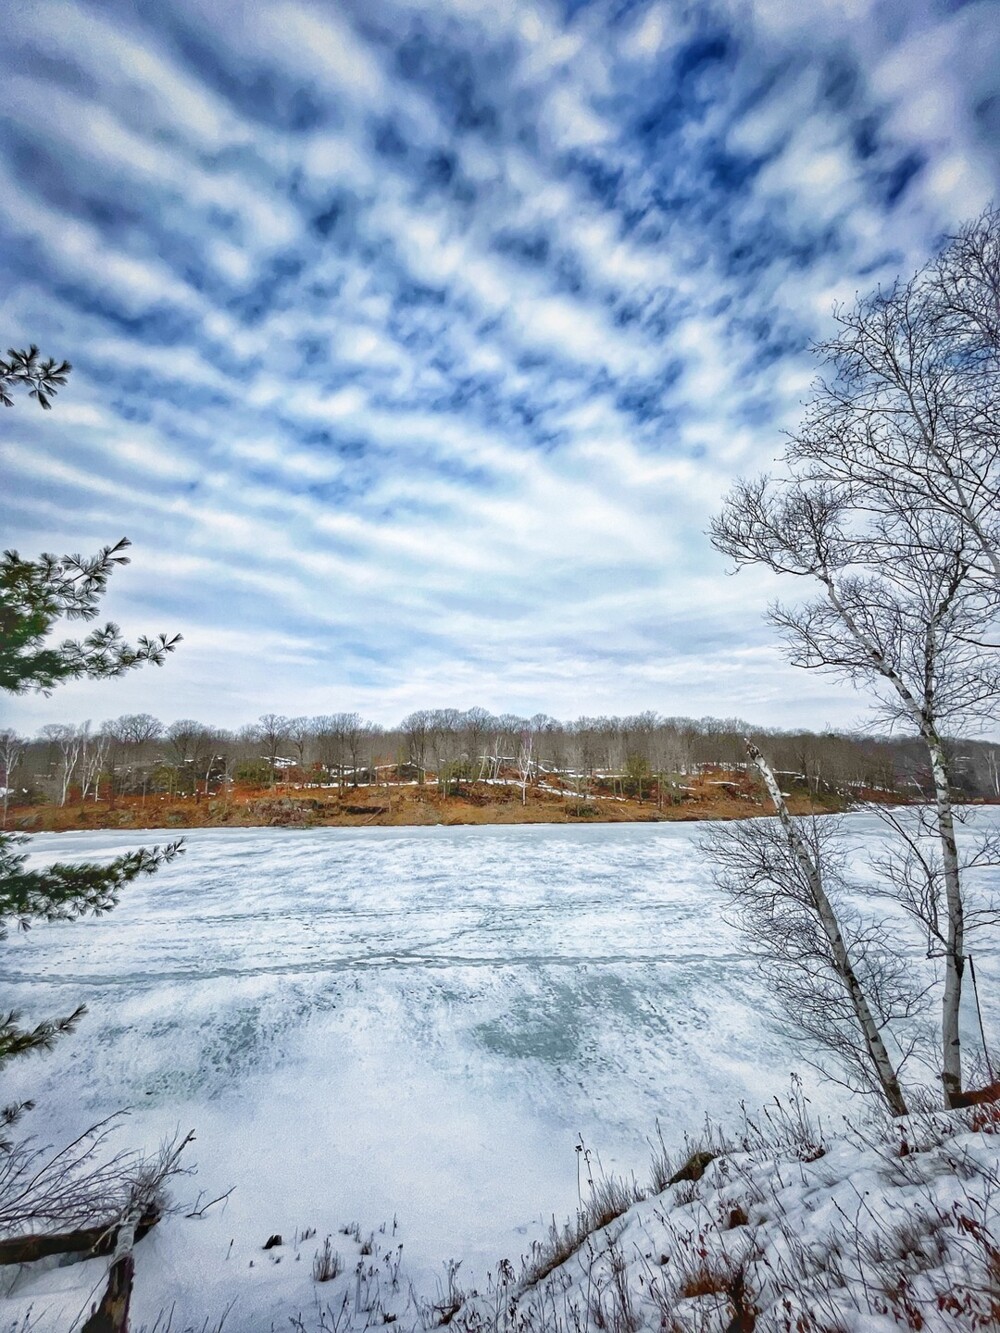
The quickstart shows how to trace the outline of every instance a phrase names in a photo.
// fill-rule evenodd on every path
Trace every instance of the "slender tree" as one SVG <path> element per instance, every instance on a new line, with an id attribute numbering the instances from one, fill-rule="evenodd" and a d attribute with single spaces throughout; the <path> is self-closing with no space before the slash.
<path id="1" fill-rule="evenodd" d="M 981 319 L 965 314 L 955 293 L 946 309 L 944 274 L 958 263 L 956 246 L 909 284 L 860 300 L 850 313 L 839 312 L 840 333 L 819 349 L 833 370 L 817 386 L 801 427 L 786 450 L 784 476 L 739 482 L 712 528 L 713 541 L 739 565 L 758 564 L 813 584 L 819 595 L 794 607 L 772 606 L 769 619 L 782 631 L 794 664 L 834 673 L 874 691 L 885 719 L 903 725 L 921 738 L 928 758 L 936 835 L 940 849 L 939 895 L 927 908 L 939 922 L 944 975 L 941 1074 L 947 1105 L 963 1088 L 959 1020 L 966 955 L 966 922 L 953 800 L 953 774 L 945 734 L 996 714 L 1000 688 L 1000 664 L 990 648 L 1000 609 L 1000 580 L 995 575 L 998 527 L 996 357 L 987 273 L 968 302 Z M 995 213 L 968 228 L 987 271 L 996 262 Z"/>
<path id="2" fill-rule="evenodd" d="M 790 814 L 773 770 L 756 744 L 746 740 L 746 751 L 760 774 L 778 817 L 776 822 L 753 820 L 720 825 L 701 838 L 701 845 L 714 863 L 718 882 L 728 896 L 740 928 L 789 1023 L 817 1054 L 809 1056 L 827 1073 L 826 1054 L 834 1055 L 842 1080 L 855 1090 L 880 1093 L 894 1116 L 908 1114 L 898 1066 L 888 1052 L 883 1034 L 893 1022 L 913 1017 L 924 995 L 911 981 L 905 964 L 877 922 L 863 922 L 845 906 L 845 861 L 836 844 L 836 826 L 828 819 L 795 819 Z"/>
<path id="3" fill-rule="evenodd" d="M 974 573 L 1000 584 L 1000 302 L 1000 210 L 991 208 L 959 231 L 938 255 L 907 282 L 900 281 L 834 311 L 835 333 L 816 347 L 824 369 L 800 427 L 792 437 L 788 455 L 801 477 L 824 484 L 849 501 L 855 499 L 869 512 L 892 516 L 910 504 L 934 510 L 960 523 L 969 533 L 968 549 Z"/>
<path id="4" fill-rule="evenodd" d="M 297 766 L 300 772 L 304 777 L 306 768 L 306 757 L 313 739 L 312 719 L 304 716 L 299 716 L 288 720 L 288 740 L 295 754 Z"/>
<path id="5" fill-rule="evenodd" d="M 2 818 L 2 828 L 6 829 L 7 823 L 12 774 L 20 762 L 26 743 L 12 728 L 5 728 L 0 733 L 0 767 L 3 773 Z"/>
<path id="6" fill-rule="evenodd" d="M 51 744 L 58 748 L 60 755 L 60 790 L 59 803 L 61 807 L 66 805 L 71 781 L 81 755 L 85 737 L 81 729 L 71 724 L 49 724 L 42 728 L 41 735 Z"/>
<path id="7" fill-rule="evenodd" d="M 262 716 L 258 721 L 259 736 L 265 748 L 270 774 L 270 786 L 275 787 L 277 761 L 283 746 L 289 740 L 291 721 L 286 717 L 269 713 Z"/>

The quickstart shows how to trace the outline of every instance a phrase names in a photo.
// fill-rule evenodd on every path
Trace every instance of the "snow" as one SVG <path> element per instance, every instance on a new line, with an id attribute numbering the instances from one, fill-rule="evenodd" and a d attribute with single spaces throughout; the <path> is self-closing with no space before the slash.
<path id="1" fill-rule="evenodd" d="M 313 1255 L 328 1233 L 353 1274 L 360 1246 L 337 1230 L 356 1221 L 363 1237 L 375 1232 L 380 1264 L 403 1243 L 405 1281 L 429 1295 L 447 1284 L 445 1263 L 460 1260 L 462 1284 L 483 1286 L 501 1256 L 516 1261 L 578 1205 L 578 1137 L 599 1151 L 604 1171 L 648 1178 L 649 1143 L 659 1119 L 667 1143 L 677 1143 L 710 1112 L 724 1121 L 783 1092 L 801 1057 L 765 1015 L 760 983 L 728 926 L 691 824 L 188 831 L 186 856 L 128 891 L 110 917 L 38 927 L 5 943 L 6 998 L 32 1017 L 65 1013 L 85 999 L 90 1014 L 51 1054 L 7 1067 L 5 1098 L 35 1097 L 34 1131 L 57 1143 L 116 1108 L 132 1108 L 119 1141 L 151 1149 L 178 1129 L 198 1134 L 187 1154 L 198 1175 L 173 1186 L 183 1211 L 234 1186 L 233 1195 L 202 1218 L 168 1217 L 138 1246 L 134 1328 L 176 1305 L 175 1329 L 228 1315 L 229 1333 L 278 1327 L 347 1279 L 317 1287 L 310 1276 Z M 103 1261 L 20 1273 L 8 1301 L 11 1323 L 31 1307 L 40 1331 L 69 1328 L 103 1278 Z M 171 832 L 41 835 L 31 842 L 33 862 L 97 858 L 176 836 Z M 975 956 L 989 1022 L 996 1023 L 999 970 L 995 938 Z M 806 1080 L 814 1105 L 832 1114 L 845 1106 L 838 1089 Z M 871 815 L 847 821 L 860 848 L 879 836 Z M 262 1243 L 274 1232 L 289 1243 L 265 1254 Z"/>
<path id="2" fill-rule="evenodd" d="M 699 1179 L 681 1181 L 636 1204 L 589 1238 L 551 1272 L 499 1273 L 483 1294 L 467 1296 L 451 1325 L 462 1333 L 566 1333 L 581 1329 L 690 1333 L 696 1330 L 837 1329 L 847 1333 L 888 1333 L 900 1327 L 934 1331 L 997 1328 L 1000 1315 L 996 1241 L 1000 1212 L 1000 1118 L 994 1113 L 983 1125 L 970 1113 L 917 1115 L 902 1122 L 844 1126 L 833 1136 L 797 1109 L 795 1088 L 770 1122 L 747 1120 L 740 1142 L 724 1146 Z"/>

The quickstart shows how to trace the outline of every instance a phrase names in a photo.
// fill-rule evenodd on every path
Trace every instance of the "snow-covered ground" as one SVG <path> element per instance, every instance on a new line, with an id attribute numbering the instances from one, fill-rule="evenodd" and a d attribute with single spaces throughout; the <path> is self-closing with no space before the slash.
<path id="1" fill-rule="evenodd" d="M 445 1261 L 460 1260 L 463 1285 L 482 1282 L 501 1256 L 516 1259 L 578 1205 L 578 1137 L 600 1153 L 604 1171 L 648 1177 L 649 1141 L 659 1120 L 665 1140 L 675 1144 L 709 1112 L 724 1122 L 784 1091 L 801 1058 L 765 1015 L 759 983 L 726 922 L 691 824 L 190 831 L 184 858 L 128 891 L 109 917 L 37 928 L 4 943 L 4 1002 L 23 1006 L 30 1018 L 66 1013 L 84 999 L 90 1014 L 52 1054 L 8 1066 L 4 1098 L 35 1097 L 34 1129 L 56 1143 L 118 1107 L 133 1108 L 119 1141 L 151 1148 L 178 1128 L 198 1135 L 187 1155 L 199 1174 L 173 1187 L 181 1204 L 235 1191 L 200 1219 L 169 1217 L 138 1246 L 134 1326 L 177 1304 L 173 1328 L 217 1318 L 234 1301 L 226 1326 L 232 1333 L 288 1326 L 288 1315 L 315 1305 L 311 1258 L 326 1235 L 353 1265 L 360 1246 L 337 1230 L 354 1222 L 387 1253 L 403 1243 L 407 1280 L 428 1293 L 446 1284 Z M 7 1301 L 11 1322 L 31 1306 L 45 1328 L 69 1329 L 105 1268 L 96 1262 L 21 1275 Z M 158 836 L 96 832 L 39 836 L 30 844 L 34 861 L 101 858 Z M 996 1027 L 1000 959 L 995 938 L 976 954 L 988 1019 Z M 805 1079 L 815 1106 L 833 1114 L 844 1106 L 836 1090 Z M 873 817 L 858 814 L 847 823 L 861 848 L 877 835 Z M 262 1243 L 275 1232 L 288 1243 L 265 1253 Z"/>
<path id="2" fill-rule="evenodd" d="M 418 1310 L 416 1328 L 448 1320 L 459 1333 L 892 1333 L 900 1328 L 933 1333 L 967 1333 L 1000 1328 L 1000 1112 L 996 1107 L 839 1126 L 834 1135 L 811 1115 L 794 1086 L 779 1105 L 747 1121 L 729 1143 L 713 1134 L 671 1182 L 568 1248 L 557 1233 L 520 1271 L 500 1267 L 482 1292 L 453 1294 L 432 1308 L 430 1322 Z M 371 1327 L 344 1277 L 320 1322 L 322 1333 Z"/>

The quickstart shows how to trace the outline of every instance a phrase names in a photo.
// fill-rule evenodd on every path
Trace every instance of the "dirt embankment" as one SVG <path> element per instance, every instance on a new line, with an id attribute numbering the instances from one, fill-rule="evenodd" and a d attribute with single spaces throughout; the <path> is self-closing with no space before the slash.
<path id="1" fill-rule="evenodd" d="M 555 790 L 545 784 L 531 784 L 524 795 L 516 782 L 506 785 L 464 782 L 447 795 L 433 783 L 329 788 L 278 784 L 275 788 L 236 788 L 225 794 L 174 796 L 151 794 L 92 801 L 11 809 L 7 828 L 32 832 L 101 829 L 285 826 L 393 826 L 479 824 L 642 822 L 733 819 L 771 812 L 769 802 L 741 775 L 716 775 L 692 778 L 667 792 L 625 796 L 605 792 L 582 797 L 572 792 Z M 827 796 L 817 799 L 794 791 L 788 798 L 793 813 L 827 812 L 845 807 L 843 801 Z"/>

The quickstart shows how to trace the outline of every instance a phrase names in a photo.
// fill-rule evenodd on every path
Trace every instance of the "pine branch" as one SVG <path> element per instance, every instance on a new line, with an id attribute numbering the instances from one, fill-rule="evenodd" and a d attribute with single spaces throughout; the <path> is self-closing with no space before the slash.
<path id="1" fill-rule="evenodd" d="M 54 921 L 73 920 L 89 912 L 97 916 L 111 910 L 116 904 L 121 888 L 141 875 L 149 875 L 182 853 L 184 844 L 179 840 L 165 845 L 139 849 L 122 855 L 107 864 L 89 863 L 70 864 L 58 863 L 38 871 L 25 871 L 26 856 L 15 853 L 12 848 L 25 840 L 17 835 L 3 834 L 0 838 L 0 939 L 5 938 L 11 921 L 26 931 L 35 920 Z"/>
<path id="2" fill-rule="evenodd" d="M 15 404 L 11 394 L 14 388 L 29 388 L 28 396 L 36 401 L 42 409 L 49 410 L 52 405 L 51 400 L 62 386 L 72 368 L 70 363 L 49 358 L 41 361 L 38 347 L 32 344 L 27 350 L 8 348 L 8 360 L 0 359 L 0 404 L 10 408 Z"/>

